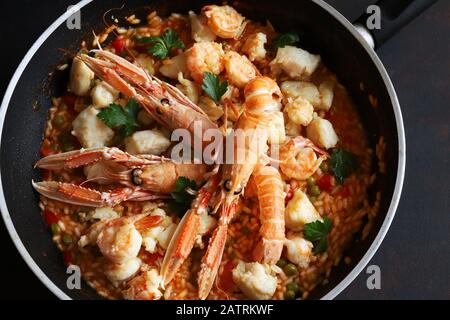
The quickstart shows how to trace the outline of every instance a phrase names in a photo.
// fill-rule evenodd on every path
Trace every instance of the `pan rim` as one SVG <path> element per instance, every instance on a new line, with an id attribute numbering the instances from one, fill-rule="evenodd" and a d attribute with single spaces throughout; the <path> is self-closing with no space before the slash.
<path id="1" fill-rule="evenodd" d="M 388 210 L 381 226 L 377 234 L 369 248 L 353 269 L 330 291 L 321 298 L 321 300 L 332 300 L 348 286 L 362 271 L 372 258 L 377 251 L 388 231 L 395 215 L 401 196 L 403 186 L 406 162 L 406 143 L 402 113 L 396 92 L 392 82 L 383 64 L 374 50 L 350 22 L 340 13 L 330 5 L 322 0 L 311 0 L 320 6 L 340 22 L 359 42 L 366 51 L 376 66 L 382 78 L 388 92 L 394 112 L 398 139 L 398 152 L 397 175 L 393 193 Z"/>
<path id="2" fill-rule="evenodd" d="M 404 128 L 402 114 L 399 102 L 392 82 L 384 66 L 375 52 L 366 42 L 349 21 L 333 7 L 321 0 L 311 0 L 325 10 L 346 28 L 358 41 L 366 51 L 378 70 L 383 80 L 391 100 L 395 118 L 398 140 L 398 160 L 397 175 L 394 190 L 387 213 L 381 226 L 375 238 L 367 251 L 364 255 L 348 274 L 330 291 L 321 298 L 324 300 L 332 300 L 347 287 L 357 277 L 372 258 L 386 235 L 395 215 L 401 195 L 404 179 L 406 160 L 406 145 Z M 70 9 L 64 13 L 51 24 L 34 43 L 22 60 L 10 81 L 2 101 L 0 112 L 0 148 L 5 118 L 10 101 L 20 77 L 34 55 L 51 34 L 74 13 L 93 1 L 94 0 L 81 0 Z M 9 234 L 18 251 L 28 266 L 43 284 L 54 294 L 59 298 L 63 300 L 72 300 L 62 289 L 55 285 L 33 259 L 21 240 L 15 228 L 8 210 L 4 193 L 0 166 L 0 207 L 1 213 Z"/>
<path id="3" fill-rule="evenodd" d="M 73 14 L 94 0 L 82 0 L 69 9 L 53 22 L 39 37 L 28 51 L 17 68 L 8 86 L 2 101 L 0 109 L 0 149 L 3 131 L 3 127 L 8 107 L 17 84 L 25 69 L 35 54 L 52 33 Z M 0 166 L 0 210 L 9 234 L 18 251 L 28 266 L 40 281 L 54 294 L 61 300 L 73 300 L 64 291 L 55 284 L 50 279 L 34 260 L 22 242 L 15 228 L 8 210 L 4 193 Z"/>

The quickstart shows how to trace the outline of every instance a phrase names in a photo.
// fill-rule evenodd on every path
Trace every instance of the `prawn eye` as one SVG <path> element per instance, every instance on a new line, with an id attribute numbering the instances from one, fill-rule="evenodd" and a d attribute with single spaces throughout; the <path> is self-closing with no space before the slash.
<path id="1" fill-rule="evenodd" d="M 138 186 L 142 184 L 143 182 L 141 178 L 140 177 L 141 174 L 143 173 L 141 169 L 137 168 L 133 170 L 131 174 L 132 178 L 133 185 L 134 184 Z"/>
<path id="2" fill-rule="evenodd" d="M 224 188 L 229 192 L 231 191 L 232 185 L 232 181 L 228 179 L 224 181 Z M 235 190 L 234 194 L 237 195 L 238 195 L 242 192 L 242 188 L 241 187 L 236 190 Z"/>
<path id="3" fill-rule="evenodd" d="M 160 103 L 165 106 L 170 106 L 170 103 L 169 99 L 165 98 L 164 98 L 160 100 Z"/>

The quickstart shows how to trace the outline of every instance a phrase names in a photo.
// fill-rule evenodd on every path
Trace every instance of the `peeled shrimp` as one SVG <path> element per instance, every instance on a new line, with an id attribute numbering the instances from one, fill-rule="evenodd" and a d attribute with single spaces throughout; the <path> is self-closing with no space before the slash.
<path id="1" fill-rule="evenodd" d="M 317 147 L 308 139 L 301 136 L 299 136 L 285 143 L 280 149 L 280 168 L 285 175 L 290 178 L 300 180 L 304 180 L 312 176 L 319 167 L 323 160 L 327 158 L 328 154 Z M 316 153 L 321 155 L 317 157 Z"/>
<path id="2" fill-rule="evenodd" d="M 128 217 L 123 217 L 111 220 L 107 222 L 98 236 L 97 240 L 97 244 L 102 254 L 109 260 L 114 263 L 121 264 L 126 262 L 136 257 L 138 254 L 142 244 L 142 237 L 139 231 L 158 225 L 163 220 L 158 216 L 148 216 L 144 214 Z"/>
<path id="3" fill-rule="evenodd" d="M 126 280 L 130 278 L 134 275 L 139 271 L 141 264 L 141 260 L 137 257 L 135 257 L 121 264 L 117 264 L 109 262 L 105 267 L 105 274 L 108 279 L 115 285 L 117 285 Z"/>
<path id="4" fill-rule="evenodd" d="M 209 26 L 212 31 L 218 36 L 222 38 L 233 38 L 235 39 L 239 37 L 245 25 L 244 22 L 245 18 L 240 14 L 232 7 L 227 5 L 223 6 L 212 5 L 208 5 L 202 8 L 203 14 L 207 17 Z"/>
<path id="5" fill-rule="evenodd" d="M 225 56 L 225 67 L 227 78 L 230 83 L 242 89 L 250 80 L 254 79 L 257 75 L 256 67 L 250 62 L 246 56 L 243 56 L 234 51 L 228 51 Z"/>
<path id="6" fill-rule="evenodd" d="M 202 83 L 203 77 L 204 72 L 210 72 L 217 75 L 221 73 L 224 67 L 224 52 L 222 48 L 222 45 L 215 42 L 199 42 L 201 43 L 196 43 L 186 52 L 187 56 L 187 67 L 190 72 L 193 79 L 198 83 Z"/>

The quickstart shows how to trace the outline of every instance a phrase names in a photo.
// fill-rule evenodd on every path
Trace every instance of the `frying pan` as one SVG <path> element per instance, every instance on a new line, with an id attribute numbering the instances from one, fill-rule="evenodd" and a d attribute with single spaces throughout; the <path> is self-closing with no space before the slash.
<path id="1" fill-rule="evenodd" d="M 395 91 L 386 71 L 369 43 L 380 45 L 394 32 L 434 1 L 382 1 L 378 3 L 388 14 L 382 21 L 382 29 L 371 33 L 364 29 L 364 16 L 359 20 L 361 35 L 356 28 L 334 9 L 321 0 L 273 1 L 261 1 L 253 0 L 234 3 L 239 12 L 251 19 L 263 22 L 267 19 L 280 31 L 298 30 L 301 36 L 301 47 L 313 53 L 320 53 L 326 65 L 337 74 L 340 81 L 349 91 L 357 107 L 369 137 L 370 144 L 373 150 L 381 135 L 385 139 L 387 147 L 385 159 L 387 165 L 385 174 L 379 176 L 370 191 L 369 197 L 372 202 L 376 191 L 381 190 L 381 206 L 369 236 L 361 241 L 355 241 L 344 254 L 351 257 L 352 263 L 334 268 L 328 284 L 319 286 L 311 295 L 312 299 L 332 299 L 348 285 L 362 270 L 374 254 L 386 234 L 394 216 L 401 193 L 405 167 L 405 137 L 400 107 Z M 103 15 L 108 9 L 121 7 L 123 0 L 82 0 L 76 7 L 61 16 L 46 30 L 29 51 L 14 74 L 4 97 L 0 113 L 0 207 L 4 221 L 17 248 L 26 262 L 39 279 L 60 299 L 99 299 L 98 295 L 84 282 L 80 290 L 69 290 L 66 285 L 67 275 L 61 254 L 54 244 L 41 216 L 38 204 L 38 196 L 31 187 L 31 179 L 40 180 L 40 173 L 32 167 L 39 158 L 39 150 L 48 111 L 51 104 L 50 97 L 63 94 L 68 78 L 68 72 L 52 72 L 57 64 L 68 61 L 57 48 L 64 48 L 75 52 L 81 39 L 92 39 L 91 31 L 104 29 Z M 198 11 L 203 5 L 215 1 L 181 0 L 159 1 L 127 0 L 123 9 L 114 11 L 114 16 L 126 16 L 132 12 L 143 16 L 154 8 L 163 16 L 174 12 L 185 13 L 189 10 Z M 69 30 L 64 22 L 77 8 L 81 8 L 82 30 Z M 378 108 L 371 107 L 368 94 L 378 98 Z M 393 2 L 400 5 L 392 7 Z"/>

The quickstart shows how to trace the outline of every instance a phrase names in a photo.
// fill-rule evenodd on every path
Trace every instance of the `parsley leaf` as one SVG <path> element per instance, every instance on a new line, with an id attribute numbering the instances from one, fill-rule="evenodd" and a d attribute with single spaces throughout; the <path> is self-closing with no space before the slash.
<path id="1" fill-rule="evenodd" d="M 222 82 L 221 83 L 219 77 L 209 72 L 204 72 L 203 82 L 202 84 L 202 88 L 208 95 L 208 96 L 216 102 L 219 102 L 220 98 L 224 95 L 228 88 L 228 83 L 226 80 Z"/>
<path id="2" fill-rule="evenodd" d="M 326 215 L 323 219 L 323 222 L 319 220 L 309 223 L 305 224 L 304 229 L 304 235 L 305 239 L 311 241 L 314 245 L 313 253 L 316 255 L 322 253 L 326 251 L 328 246 L 328 241 L 327 237 L 333 226 L 332 222 Z"/>
<path id="3" fill-rule="evenodd" d="M 139 126 L 137 122 L 137 116 L 140 107 L 136 101 L 132 99 L 130 99 L 125 107 L 121 107 L 120 105 L 114 103 L 105 108 L 97 114 L 97 117 L 101 119 L 107 126 L 113 129 L 118 130 L 120 136 L 123 138 L 130 136 L 134 133 Z"/>
<path id="4" fill-rule="evenodd" d="M 342 149 L 339 149 L 331 155 L 330 163 L 331 169 L 338 183 L 342 184 L 345 178 L 350 175 L 353 171 L 357 169 L 358 165 L 357 159 L 355 155 L 349 152 Z"/>
<path id="5" fill-rule="evenodd" d="M 162 36 L 157 36 L 137 38 L 136 39 L 139 43 L 144 44 L 150 44 L 149 48 L 147 49 L 149 53 L 156 57 L 160 59 L 164 59 L 170 54 L 171 50 L 177 48 L 184 49 L 185 45 L 184 44 L 175 31 L 171 29 L 167 29 Z"/>
<path id="6" fill-rule="evenodd" d="M 181 216 L 183 215 L 190 209 L 191 203 L 195 198 L 196 196 L 192 194 L 187 191 L 189 189 L 196 191 L 198 190 L 198 188 L 195 181 L 189 179 L 185 177 L 179 177 L 176 182 L 175 190 L 171 194 L 172 199 L 169 203 L 169 207 L 171 211 Z"/>
<path id="7" fill-rule="evenodd" d="M 279 37 L 275 40 L 274 45 L 277 48 L 283 48 L 288 45 L 293 45 L 299 42 L 300 38 L 298 34 L 293 32 L 290 32 L 286 33 L 279 35 Z"/>

